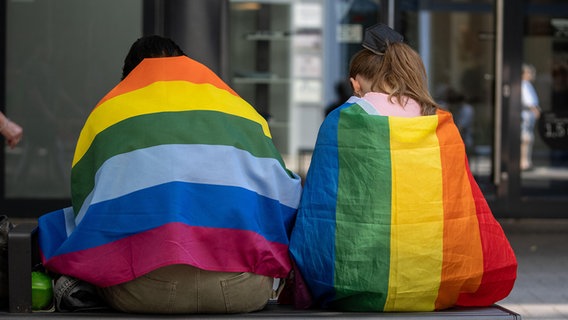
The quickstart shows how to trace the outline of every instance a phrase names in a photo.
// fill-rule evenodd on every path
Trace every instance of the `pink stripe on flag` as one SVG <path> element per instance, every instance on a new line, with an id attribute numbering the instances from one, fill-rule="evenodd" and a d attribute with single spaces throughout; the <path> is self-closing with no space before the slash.
<path id="1" fill-rule="evenodd" d="M 53 271 L 73 276 L 101 287 L 111 286 L 129 281 L 160 267 L 175 264 L 187 264 L 206 270 L 226 272 L 249 272 L 279 278 L 285 278 L 291 269 L 287 245 L 268 241 L 263 237 L 252 231 L 189 226 L 182 223 L 171 223 L 107 244 L 84 250 L 56 256 L 45 263 L 46 267 Z"/>

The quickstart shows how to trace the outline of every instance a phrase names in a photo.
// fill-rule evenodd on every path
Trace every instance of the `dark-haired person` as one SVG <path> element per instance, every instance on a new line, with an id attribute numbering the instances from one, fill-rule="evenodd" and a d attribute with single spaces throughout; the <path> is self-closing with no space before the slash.
<path id="1" fill-rule="evenodd" d="M 311 305 L 348 311 L 428 311 L 444 309 L 454 306 L 488 306 L 506 297 L 511 290 L 516 278 L 516 258 L 502 229 L 492 215 L 485 199 L 469 170 L 464 144 L 450 113 L 440 109 L 428 92 L 426 72 L 420 56 L 404 42 L 402 36 L 385 25 L 379 24 L 366 30 L 362 50 L 352 58 L 349 75 L 355 95 L 327 116 L 320 128 L 306 180 L 290 244 L 291 255 L 297 267 L 294 282 L 307 285 L 297 287 L 295 304 L 304 307 Z"/>
<path id="2" fill-rule="evenodd" d="M 71 177 L 72 207 L 39 217 L 39 236 L 44 266 L 52 272 L 72 277 L 94 285 L 109 304 L 119 310 L 136 313 L 237 313 L 261 310 L 274 294 L 274 278 L 286 278 L 291 268 L 287 246 L 301 191 L 301 179 L 286 168 L 272 141 L 266 121 L 207 67 L 187 57 L 171 39 L 149 36 L 136 40 L 125 59 L 122 81 L 103 98 L 92 111 L 81 132 L 75 151 Z"/>
<path id="3" fill-rule="evenodd" d="M 124 60 L 122 77 L 121 80 L 124 80 L 128 74 L 146 58 L 175 57 L 180 56 L 184 56 L 185 54 L 181 48 L 176 43 L 170 39 L 156 35 L 150 35 L 138 39 L 132 44 L 127 55 Z"/>

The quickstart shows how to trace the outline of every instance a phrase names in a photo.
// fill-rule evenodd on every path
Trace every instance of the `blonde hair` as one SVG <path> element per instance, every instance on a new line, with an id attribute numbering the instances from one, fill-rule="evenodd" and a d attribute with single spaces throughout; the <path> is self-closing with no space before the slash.
<path id="1" fill-rule="evenodd" d="M 371 81 L 371 91 L 389 94 L 389 101 L 396 99 L 398 103 L 404 106 L 408 98 L 415 100 L 420 106 L 422 115 L 434 115 L 439 107 L 430 94 L 428 89 L 426 72 L 422 60 L 416 51 L 406 44 L 401 42 L 389 43 L 389 45 L 383 54 L 377 54 L 367 49 L 364 49 L 355 54 L 351 61 L 349 76 L 353 78 L 357 75 Z"/>

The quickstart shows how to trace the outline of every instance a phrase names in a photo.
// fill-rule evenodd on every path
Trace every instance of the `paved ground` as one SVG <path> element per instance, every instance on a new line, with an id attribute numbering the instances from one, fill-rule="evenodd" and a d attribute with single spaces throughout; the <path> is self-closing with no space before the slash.
<path id="1" fill-rule="evenodd" d="M 553 220 L 524 219 L 520 220 L 506 220 L 500 221 L 516 253 L 519 264 L 517 281 L 513 290 L 509 296 L 498 304 L 520 314 L 523 319 L 568 319 L 568 220 Z"/>

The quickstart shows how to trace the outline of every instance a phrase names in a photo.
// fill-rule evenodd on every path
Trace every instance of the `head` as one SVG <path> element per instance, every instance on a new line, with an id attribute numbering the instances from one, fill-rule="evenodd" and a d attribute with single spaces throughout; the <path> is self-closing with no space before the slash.
<path id="1" fill-rule="evenodd" d="M 349 75 L 353 90 L 362 94 L 372 91 L 387 94 L 391 100 L 395 98 L 403 107 L 409 97 L 421 105 L 422 115 L 430 115 L 435 114 L 438 106 L 431 96 L 428 90 L 426 71 L 421 58 L 415 50 L 401 41 L 392 41 L 386 40 L 380 50 L 375 50 L 371 47 L 364 45 L 364 49 L 355 54 L 351 61 Z"/>
<path id="2" fill-rule="evenodd" d="M 524 63 L 522 66 L 522 70 L 523 70 L 522 76 L 523 80 L 527 80 L 530 81 L 534 80 L 534 79 L 536 75 L 536 70 L 534 66 L 529 64 Z"/>
<path id="3" fill-rule="evenodd" d="M 173 40 L 155 35 L 141 37 L 133 43 L 124 61 L 122 79 L 124 79 L 143 59 L 148 58 L 169 57 L 186 55 Z"/>

